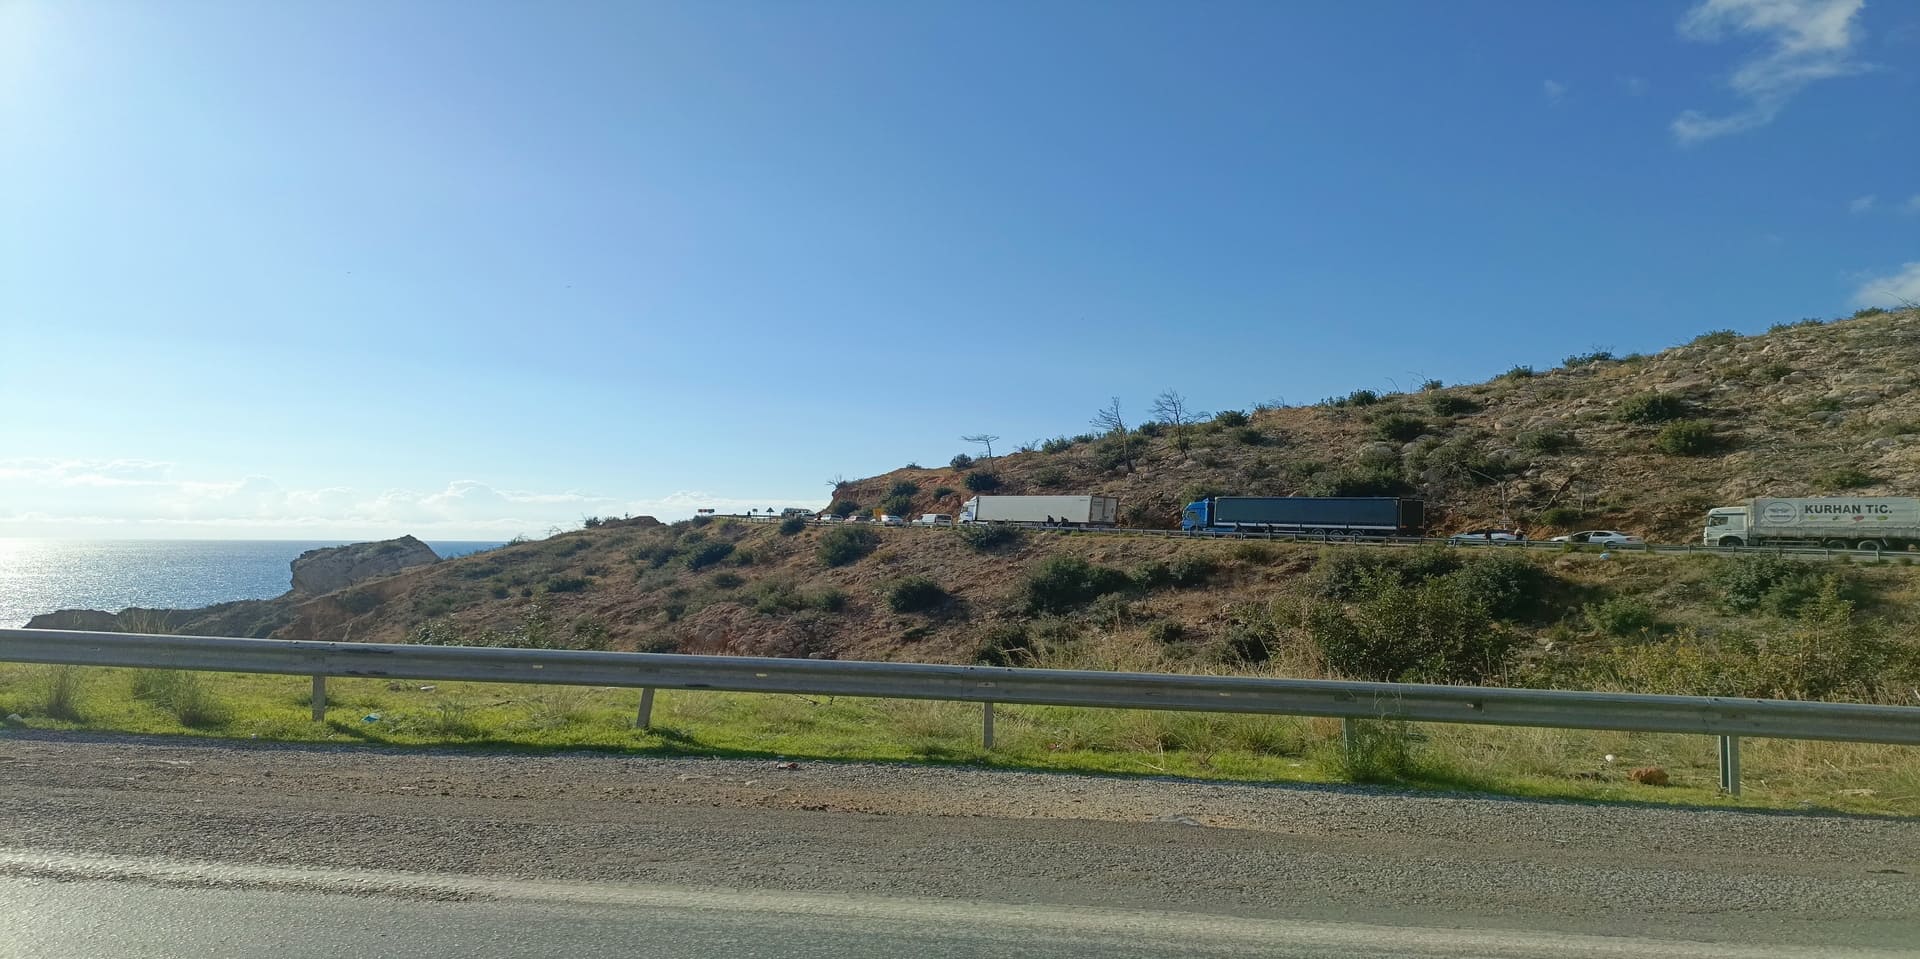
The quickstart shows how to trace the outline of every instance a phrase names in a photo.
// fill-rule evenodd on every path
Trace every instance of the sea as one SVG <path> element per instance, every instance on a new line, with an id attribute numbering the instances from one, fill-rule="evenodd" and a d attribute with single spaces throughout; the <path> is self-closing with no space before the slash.
<path id="1" fill-rule="evenodd" d="M 290 561 L 309 549 L 342 545 L 348 541 L 171 540 L 77 540 L 0 538 L 0 627 L 21 627 L 35 614 L 73 608 L 118 611 L 127 607 L 166 608 L 195 608 L 225 601 L 274 598 L 286 592 L 291 584 Z M 440 557 L 449 558 L 498 547 L 503 543 L 471 541 L 427 541 Z"/>

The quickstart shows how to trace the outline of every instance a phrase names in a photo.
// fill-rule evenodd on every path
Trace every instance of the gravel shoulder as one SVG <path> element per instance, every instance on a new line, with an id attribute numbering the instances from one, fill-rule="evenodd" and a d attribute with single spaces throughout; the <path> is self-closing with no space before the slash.
<path id="1" fill-rule="evenodd" d="M 1346 787 L 1246 785 L 879 764 L 640 758 L 587 754 L 524 755 L 244 744 L 74 734 L 8 733 L 0 742 L 0 846 L 18 849 L 243 863 L 723 888 L 833 892 L 1180 911 L 1234 916 L 1521 928 L 1689 939 L 1912 948 L 1920 939 L 1920 820 L 1438 796 Z"/>

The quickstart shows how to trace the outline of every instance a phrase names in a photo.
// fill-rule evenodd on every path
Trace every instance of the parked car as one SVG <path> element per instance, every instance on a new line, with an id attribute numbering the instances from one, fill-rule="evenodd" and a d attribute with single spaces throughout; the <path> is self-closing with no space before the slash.
<path id="1" fill-rule="evenodd" d="M 1511 542 L 1524 542 L 1526 537 L 1518 532 L 1502 528 L 1483 528 L 1459 533 L 1447 538 L 1450 545 L 1465 545 L 1483 543 L 1497 544 Z"/>
<path id="2" fill-rule="evenodd" d="M 953 524 L 952 516 L 948 514 L 922 514 L 914 523 L 915 525 L 932 526 L 949 526 Z"/>
<path id="3" fill-rule="evenodd" d="M 1589 543 L 1605 545 L 1644 545 L 1644 540 L 1640 537 L 1618 531 L 1602 530 L 1590 530 L 1550 538 L 1550 542 L 1571 543 Z"/>
<path id="4" fill-rule="evenodd" d="M 830 513 L 820 513 L 813 517 L 815 521 L 823 523 L 833 523 L 841 521 L 840 517 Z"/>
<path id="5" fill-rule="evenodd" d="M 846 517 L 844 521 L 850 523 L 867 523 L 872 521 L 870 516 L 862 514 L 854 514 Z"/>
<path id="6" fill-rule="evenodd" d="M 880 524 L 886 526 L 902 526 L 906 525 L 906 521 L 901 517 L 889 514 L 884 514 L 876 521 Z"/>

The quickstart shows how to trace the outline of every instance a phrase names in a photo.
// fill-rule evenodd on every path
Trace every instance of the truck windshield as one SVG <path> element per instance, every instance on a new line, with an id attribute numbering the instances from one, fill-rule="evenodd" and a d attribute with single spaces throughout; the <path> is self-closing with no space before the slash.
<path id="1" fill-rule="evenodd" d="M 1708 521 L 1708 527 L 1721 527 L 1729 524 L 1729 517 L 1722 515 L 1710 515 Z"/>

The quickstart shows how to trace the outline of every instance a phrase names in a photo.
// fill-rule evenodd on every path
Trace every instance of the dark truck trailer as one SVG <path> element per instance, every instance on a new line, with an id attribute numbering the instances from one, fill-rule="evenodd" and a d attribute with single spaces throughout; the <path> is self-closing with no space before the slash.
<path id="1" fill-rule="evenodd" d="M 1422 500 L 1391 497 L 1215 497 L 1190 504 L 1183 513 L 1182 529 L 1213 532 L 1283 532 L 1316 535 L 1419 536 L 1424 531 L 1424 509 Z"/>

